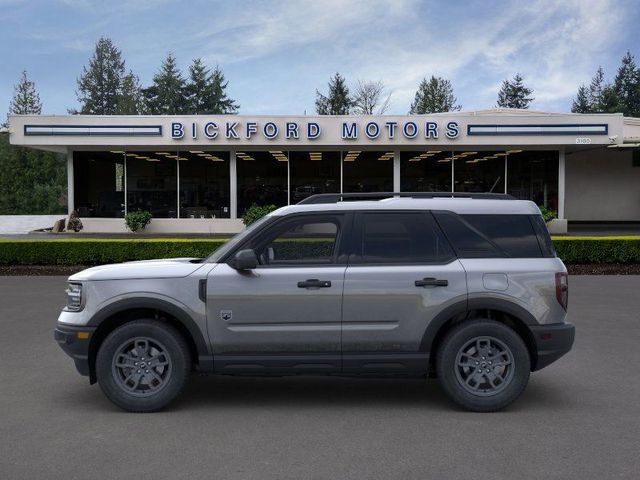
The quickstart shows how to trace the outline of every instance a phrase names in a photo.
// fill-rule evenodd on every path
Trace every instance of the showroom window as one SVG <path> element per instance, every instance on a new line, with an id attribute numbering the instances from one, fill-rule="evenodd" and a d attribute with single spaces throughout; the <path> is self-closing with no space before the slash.
<path id="1" fill-rule="evenodd" d="M 73 153 L 74 183 L 74 207 L 80 217 L 94 217 L 123 218 L 125 209 L 124 200 L 124 152 L 120 151 L 106 152 L 97 152 L 82 151 Z"/>
<path id="2" fill-rule="evenodd" d="M 505 160 L 507 153 L 503 151 L 470 151 L 457 151 L 453 152 L 454 170 L 454 192 L 462 192 L 505 193 Z"/>
<path id="3" fill-rule="evenodd" d="M 276 151 L 241 152 L 236 153 L 238 214 L 240 218 L 248 208 L 254 204 L 261 206 L 272 205 L 279 207 L 288 204 L 288 185 L 289 169 L 288 152 Z"/>
<path id="4" fill-rule="evenodd" d="M 401 190 L 408 192 L 444 192 L 451 191 L 452 165 L 451 152 L 438 150 L 425 150 L 423 151 L 403 151 L 400 156 L 401 160 Z"/>
<path id="5" fill-rule="evenodd" d="M 290 169 L 290 203 L 294 204 L 314 194 L 327 193 L 336 193 L 340 192 L 340 152 L 323 151 L 307 152 L 290 151 L 289 153 Z"/>
<path id="6" fill-rule="evenodd" d="M 343 152 L 343 192 L 384 192 L 393 191 L 393 162 L 394 154 L 392 150 L 376 151 L 353 151 Z"/>
<path id="7" fill-rule="evenodd" d="M 229 152 L 218 152 L 195 150 L 193 151 L 178 152 L 178 169 L 180 206 L 179 213 L 180 218 L 230 218 L 230 201 Z"/>
<path id="8" fill-rule="evenodd" d="M 559 151 L 531 151 L 511 150 L 508 156 L 507 192 L 519 199 L 531 200 L 538 204 L 554 210 L 558 209 L 558 181 Z"/>
<path id="9" fill-rule="evenodd" d="M 151 152 L 147 151 L 133 152 L 127 151 L 126 175 L 127 179 L 127 211 L 135 211 L 140 210 L 149 211 L 154 218 L 177 218 L 177 162 L 179 157 L 177 153 L 169 152 Z"/>

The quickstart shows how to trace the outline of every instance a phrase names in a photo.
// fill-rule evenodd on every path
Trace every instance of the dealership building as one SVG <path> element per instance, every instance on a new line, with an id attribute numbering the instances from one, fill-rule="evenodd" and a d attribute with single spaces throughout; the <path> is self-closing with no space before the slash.
<path id="1" fill-rule="evenodd" d="M 506 109 L 403 116 L 248 116 L 241 115 L 155 116 L 10 116 L 10 143 L 65 154 L 68 167 L 68 210 L 77 210 L 88 232 L 125 232 L 123 217 L 128 211 L 147 210 L 154 216 L 149 232 L 233 233 L 242 229 L 242 213 L 253 204 L 279 206 L 296 203 L 312 194 L 343 192 L 482 192 L 507 193 L 519 199 L 528 199 L 558 212 L 558 218 L 550 228 L 557 233 L 566 232 L 568 222 L 640 222 L 640 118 L 626 118 L 619 114 L 563 114 Z"/>

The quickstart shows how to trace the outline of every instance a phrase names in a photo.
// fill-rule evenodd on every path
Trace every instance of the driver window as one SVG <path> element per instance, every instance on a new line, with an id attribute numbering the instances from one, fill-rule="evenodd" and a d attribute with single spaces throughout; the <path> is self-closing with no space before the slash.
<path id="1" fill-rule="evenodd" d="M 259 260 L 261 265 L 288 265 L 333 263 L 337 236 L 339 231 L 337 223 L 332 220 L 316 220 L 308 219 L 288 225 L 269 241 L 258 253 Z"/>

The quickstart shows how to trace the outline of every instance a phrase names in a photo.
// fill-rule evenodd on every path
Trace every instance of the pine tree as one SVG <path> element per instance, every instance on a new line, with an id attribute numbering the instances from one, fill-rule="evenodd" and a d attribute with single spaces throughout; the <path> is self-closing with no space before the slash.
<path id="1" fill-rule="evenodd" d="M 578 90 L 577 95 L 572 104 L 571 112 L 576 113 L 592 113 L 592 108 L 591 104 L 589 100 L 589 92 L 587 88 L 583 85 L 581 85 Z"/>
<path id="2" fill-rule="evenodd" d="M 349 90 L 343 77 L 337 72 L 335 76 L 330 79 L 328 95 L 326 96 L 316 90 L 316 110 L 319 115 L 348 115 L 354 103 L 349 94 Z"/>
<path id="3" fill-rule="evenodd" d="M 170 52 L 164 60 L 159 72 L 153 78 L 153 85 L 143 91 L 146 100 L 146 104 L 150 114 L 163 115 L 171 115 L 185 113 L 189 110 L 185 92 L 185 81 L 177 66 L 176 58 Z"/>
<path id="4" fill-rule="evenodd" d="M 601 113 L 605 110 L 602 109 L 602 100 L 603 92 L 607 86 L 605 79 L 603 68 L 600 65 L 591 81 L 589 86 L 588 99 L 591 106 L 591 113 Z"/>
<path id="5" fill-rule="evenodd" d="M 9 107 L 9 114 L 25 115 L 30 114 L 41 115 L 42 105 L 39 95 L 36 90 L 34 82 L 28 79 L 26 70 L 22 72 L 22 73 L 19 83 L 14 88 L 14 94 Z"/>
<path id="6" fill-rule="evenodd" d="M 144 103 L 142 95 L 142 91 L 138 77 L 131 71 L 123 77 L 116 109 L 118 114 L 125 115 L 136 115 L 144 113 Z"/>
<path id="7" fill-rule="evenodd" d="M 414 101 L 411 105 L 410 114 L 424 114 L 442 112 L 457 111 L 461 109 L 461 106 L 457 104 L 457 100 L 454 94 L 452 85 L 450 81 L 440 77 L 431 76 L 429 80 L 425 78 L 422 80 L 415 95 Z"/>
<path id="8" fill-rule="evenodd" d="M 634 56 L 628 51 L 622 60 L 613 84 L 614 89 L 623 113 L 627 116 L 640 116 L 640 69 L 636 66 Z"/>
<path id="9" fill-rule="evenodd" d="M 517 72 L 513 79 L 514 80 L 504 80 L 498 96 L 497 106 L 505 108 L 527 109 L 534 98 L 529 96 L 533 93 L 533 90 L 524 85 L 524 78 Z"/>
<path id="10" fill-rule="evenodd" d="M 96 44 L 95 50 L 88 67 L 83 67 L 83 73 L 77 81 L 78 87 L 76 94 L 81 106 L 79 114 L 111 115 L 118 113 L 117 105 L 125 69 L 125 63 L 120 52 L 109 38 L 101 37 Z"/>
<path id="11" fill-rule="evenodd" d="M 226 92 L 228 83 L 225 79 L 224 74 L 217 65 L 212 73 L 201 59 L 195 59 L 189 68 L 189 79 L 185 89 L 189 113 L 194 114 L 231 114 L 236 113 L 239 107 L 234 100 L 228 98 Z"/>

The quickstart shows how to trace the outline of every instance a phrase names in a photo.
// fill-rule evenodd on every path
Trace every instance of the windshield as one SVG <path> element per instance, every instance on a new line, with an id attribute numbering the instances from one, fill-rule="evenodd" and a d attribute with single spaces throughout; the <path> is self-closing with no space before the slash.
<path id="1" fill-rule="evenodd" d="M 257 230 L 274 217 L 267 215 L 249 226 L 244 230 L 235 235 L 220 247 L 213 252 L 210 256 L 203 260 L 203 263 L 217 263 L 230 251 L 240 244 L 246 239 L 251 236 L 253 232 Z"/>

